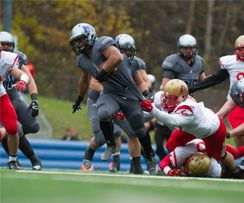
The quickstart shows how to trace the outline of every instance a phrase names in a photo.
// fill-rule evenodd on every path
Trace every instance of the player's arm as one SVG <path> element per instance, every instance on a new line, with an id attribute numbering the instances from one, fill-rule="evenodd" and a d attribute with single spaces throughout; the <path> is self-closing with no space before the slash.
<path id="1" fill-rule="evenodd" d="M 82 71 L 80 76 L 78 90 L 78 96 L 74 104 L 73 105 L 73 109 L 72 113 L 74 113 L 78 110 L 81 109 L 81 103 L 84 97 L 88 90 L 91 77 L 87 72 L 83 71 Z"/>
<path id="2" fill-rule="evenodd" d="M 99 81 L 92 77 L 90 81 L 90 85 L 89 88 L 97 92 L 101 92 L 103 90 L 103 86 L 102 85 Z"/>
<path id="3" fill-rule="evenodd" d="M 24 65 L 22 65 L 21 70 L 25 72 L 29 78 L 28 89 L 28 91 L 31 97 L 31 101 L 32 100 L 29 106 L 29 111 L 30 109 L 33 117 L 34 117 L 38 116 L 39 112 L 38 96 L 38 92 L 36 84 L 34 79 L 28 68 Z"/>
<path id="4" fill-rule="evenodd" d="M 221 108 L 216 114 L 222 118 L 223 118 L 236 107 L 236 104 L 232 98 L 229 98 Z"/>
<path id="5" fill-rule="evenodd" d="M 236 137 L 244 134 L 244 123 L 242 123 L 242 124 L 235 128 L 230 130 L 229 133 L 231 138 L 232 137 Z"/>
<path id="6" fill-rule="evenodd" d="M 29 78 L 28 89 L 30 95 L 35 94 L 37 94 L 38 93 L 37 88 L 35 81 L 28 68 L 29 67 L 27 67 L 24 65 L 22 65 L 21 70 L 25 72 Z"/>
<path id="7" fill-rule="evenodd" d="M 139 89 L 142 93 L 142 95 L 146 97 L 146 98 L 149 97 L 149 93 L 150 95 L 148 88 L 148 87 L 144 80 L 143 79 L 143 78 L 140 71 L 138 69 L 133 76 L 133 79 Z"/>
<path id="8" fill-rule="evenodd" d="M 199 80 L 200 82 L 206 79 L 207 78 L 205 72 L 202 72 L 199 76 Z"/>
<path id="9" fill-rule="evenodd" d="M 220 70 L 213 75 L 212 75 L 208 77 L 204 80 L 197 84 L 192 86 L 192 87 L 189 88 L 189 92 L 192 93 L 197 91 L 203 89 L 216 85 L 220 83 L 228 78 L 229 78 L 229 74 L 227 70 L 225 69 L 220 69 Z"/>
<path id="10" fill-rule="evenodd" d="M 139 70 L 142 78 L 146 84 L 148 89 L 150 89 L 152 85 L 150 80 L 145 70 L 143 69 L 141 69 Z"/>
<path id="11" fill-rule="evenodd" d="M 114 46 L 110 46 L 104 50 L 103 53 L 103 54 L 106 59 L 100 66 L 99 69 L 99 71 L 96 77 L 95 78 L 100 82 L 104 80 L 112 74 L 119 64 L 122 61 L 123 57 L 119 50 Z"/>

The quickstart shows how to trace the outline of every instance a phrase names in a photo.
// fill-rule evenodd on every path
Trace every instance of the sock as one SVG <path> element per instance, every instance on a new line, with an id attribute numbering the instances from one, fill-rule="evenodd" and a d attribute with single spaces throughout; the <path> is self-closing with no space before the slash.
<path id="1" fill-rule="evenodd" d="M 84 159 L 91 161 L 92 161 L 95 151 L 96 150 L 93 150 L 90 146 L 86 151 L 84 157 Z"/>
<path id="2" fill-rule="evenodd" d="M 23 137 L 20 137 L 19 144 L 19 148 L 24 155 L 31 161 L 32 157 L 34 159 L 33 157 L 36 157 L 31 145 L 25 136 L 21 136 Z"/>
<path id="3" fill-rule="evenodd" d="M 142 153 L 145 158 L 150 158 L 155 156 L 154 150 L 152 149 L 151 138 L 150 140 L 150 135 L 147 133 L 144 137 L 140 138 L 139 139 L 141 145 L 143 150 L 143 153 Z"/>
<path id="4" fill-rule="evenodd" d="M 9 153 L 7 143 L 7 137 L 9 136 L 5 135 L 2 139 L 2 146 L 8 155 L 9 155 Z"/>
<path id="5" fill-rule="evenodd" d="M 107 145 L 111 147 L 112 146 L 116 146 L 113 133 L 113 123 L 110 121 L 100 121 L 100 127 L 102 131 Z"/>
<path id="6" fill-rule="evenodd" d="M 120 171 L 120 153 L 118 152 L 115 154 L 113 154 L 113 163 L 115 163 L 118 171 L 119 169 Z"/>
<path id="7" fill-rule="evenodd" d="M 9 162 L 13 161 L 17 161 L 17 155 L 9 155 Z"/>
<path id="8" fill-rule="evenodd" d="M 143 170 L 142 171 L 140 157 L 132 157 L 132 161 L 133 171 L 134 174 L 142 174 Z"/>

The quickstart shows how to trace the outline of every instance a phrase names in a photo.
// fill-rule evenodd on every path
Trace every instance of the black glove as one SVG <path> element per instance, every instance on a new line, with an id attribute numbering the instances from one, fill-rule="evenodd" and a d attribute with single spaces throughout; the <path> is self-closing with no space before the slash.
<path id="1" fill-rule="evenodd" d="M 37 93 L 33 93 L 31 96 L 32 101 L 31 102 L 29 106 L 28 111 L 31 110 L 31 113 L 33 117 L 34 117 L 38 116 L 39 112 L 39 106 L 37 98 L 38 98 L 38 94 Z"/>
<path id="2" fill-rule="evenodd" d="M 228 140 L 231 136 L 230 137 L 230 132 L 226 132 L 226 137 Z"/>
<path id="3" fill-rule="evenodd" d="M 73 105 L 73 112 L 71 113 L 75 113 L 76 111 L 81 109 L 81 103 L 83 99 L 83 97 L 82 96 L 78 96 L 74 104 Z"/>

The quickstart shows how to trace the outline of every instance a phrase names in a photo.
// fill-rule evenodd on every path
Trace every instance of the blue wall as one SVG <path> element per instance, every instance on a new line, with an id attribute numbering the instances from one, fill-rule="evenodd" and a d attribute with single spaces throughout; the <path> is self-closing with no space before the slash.
<path id="1" fill-rule="evenodd" d="M 41 160 L 42 162 L 43 169 L 47 168 L 52 169 L 75 169 L 80 170 L 83 157 L 84 153 L 87 148 L 89 143 L 85 141 L 67 141 L 34 139 L 30 140 L 30 142 L 35 152 Z M 101 146 L 95 153 L 93 161 L 95 170 L 109 170 L 109 164 L 112 160 L 106 161 L 101 161 L 100 157 L 106 146 Z M 122 144 L 121 155 L 120 153 L 121 163 L 121 171 L 128 171 L 130 166 L 130 162 L 129 157 L 127 144 Z M 8 162 L 8 157 L 0 144 L 0 166 L 5 166 Z M 31 166 L 30 162 L 19 150 L 19 161 L 24 168 L 30 168 Z M 142 157 L 143 168 L 146 169 L 146 165 Z"/>

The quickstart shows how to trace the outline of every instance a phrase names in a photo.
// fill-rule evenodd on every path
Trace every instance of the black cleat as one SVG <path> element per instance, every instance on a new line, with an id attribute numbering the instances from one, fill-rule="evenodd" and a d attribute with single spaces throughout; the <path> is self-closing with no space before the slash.
<path id="1" fill-rule="evenodd" d="M 8 164 L 9 169 L 12 170 L 21 170 L 22 168 L 19 163 L 18 161 L 10 161 Z"/>

